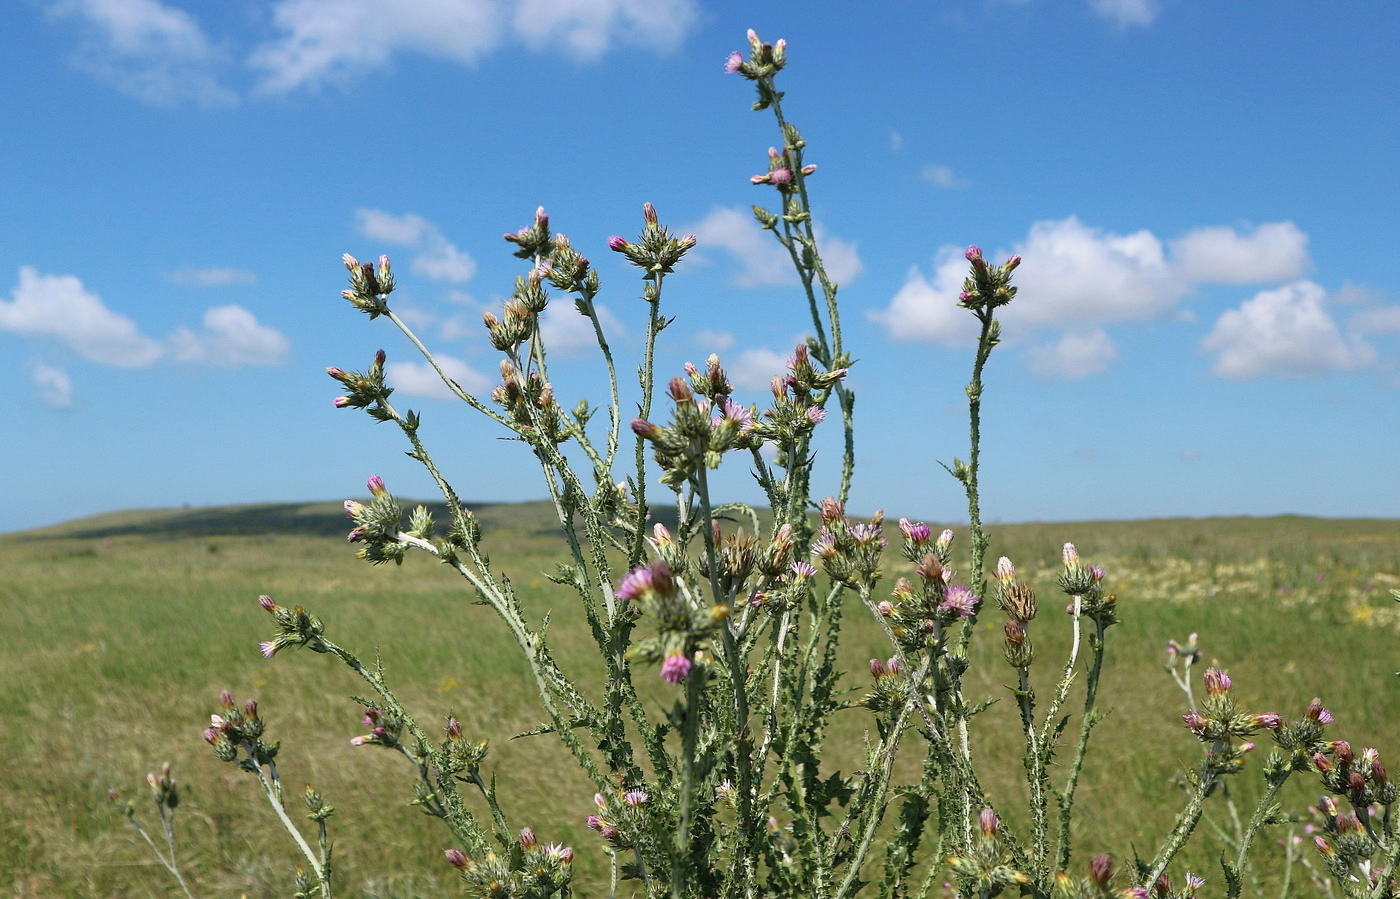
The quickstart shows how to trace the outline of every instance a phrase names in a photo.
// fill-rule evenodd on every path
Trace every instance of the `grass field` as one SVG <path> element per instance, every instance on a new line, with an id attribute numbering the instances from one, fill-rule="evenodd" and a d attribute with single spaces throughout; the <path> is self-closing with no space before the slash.
<path id="1" fill-rule="evenodd" d="M 0 628 L 11 637 L 0 654 L 5 726 L 1 731 L 0 891 L 17 896 L 147 897 L 179 894 L 105 796 L 110 787 L 137 798 L 149 826 L 144 775 L 170 760 L 183 793 L 178 819 L 183 867 L 197 896 L 288 896 L 296 855 L 246 774 L 216 760 L 199 737 L 222 689 L 259 700 L 272 737 L 284 740 L 280 767 L 290 789 L 312 782 L 339 811 L 331 821 L 342 896 L 456 896 L 461 892 L 442 856 L 446 830 L 405 804 L 411 793 L 407 764 L 380 749 L 351 747 L 361 713 L 348 699 L 363 687 L 327 657 L 294 650 L 265 661 L 256 646 L 271 633 L 257 594 L 305 606 L 326 620 L 331 638 L 372 658 L 377 649 L 400 696 L 427 723 L 455 713 L 472 739 L 491 738 L 487 767 L 495 771 L 514 821 L 575 847 L 579 894 L 607 895 L 601 848 L 583 823 L 593 795 L 549 737 L 508 739 L 540 722 L 541 713 L 508 637 L 459 579 L 425 559 L 412 559 L 401 568 L 371 568 L 353 559 L 338 506 L 322 505 L 121 513 L 0 539 Z M 1400 585 L 1400 522 L 1272 518 L 994 526 L 992 553 L 1010 555 L 1043 597 L 1036 638 L 1043 671 L 1057 666 L 1065 643 L 1053 583 L 1062 542 L 1074 541 L 1087 562 L 1103 566 L 1119 599 L 1124 623 L 1112 631 L 1102 703 L 1114 711 L 1099 729 L 1081 791 L 1080 852 L 1152 853 L 1183 798 L 1175 776 L 1200 750 L 1180 722 L 1185 700 L 1163 670 L 1165 643 L 1199 631 L 1204 659 L 1227 667 L 1245 706 L 1295 717 L 1315 694 L 1336 714 L 1331 736 L 1378 748 L 1392 769 L 1400 737 L 1398 607 L 1387 591 Z M 568 597 L 542 577 L 559 553 L 548 506 L 479 507 L 487 548 L 537 615 L 553 609 L 552 648 L 566 670 L 587 669 L 590 642 Z M 1021 787 L 1013 702 L 1000 702 L 985 714 L 977 748 L 993 772 L 986 783 L 999 806 L 1013 810 Z M 1011 677 L 988 627 L 975 647 L 970 695 L 1005 698 Z M 887 654 L 877 628 L 853 614 L 843 649 L 851 689 L 864 692 L 866 658 Z M 1223 796 L 1188 861 L 1218 887 L 1215 828 L 1233 830 Z M 856 760 L 868 712 L 850 708 L 834 722 L 835 762 L 847 768 Z M 1245 815 L 1261 783 L 1253 762 L 1229 795 Z M 1272 833 L 1258 865 L 1265 884 L 1276 884 L 1282 871 Z M 1284 805 L 1302 813 L 1318 796 L 1307 778 L 1298 778 Z M 1295 868 L 1293 895 L 1316 894 Z"/>

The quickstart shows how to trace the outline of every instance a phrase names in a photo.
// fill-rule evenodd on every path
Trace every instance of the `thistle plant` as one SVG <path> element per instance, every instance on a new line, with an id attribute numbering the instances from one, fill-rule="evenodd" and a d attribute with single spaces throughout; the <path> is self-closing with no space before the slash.
<path id="1" fill-rule="evenodd" d="M 1110 631 L 1121 615 L 1108 573 L 1063 545 L 1055 599 L 1040 596 L 1006 556 L 987 566 L 991 538 L 981 524 L 980 425 L 988 362 L 1001 337 L 998 311 L 1017 299 L 1018 255 L 997 263 L 971 245 L 959 303 L 980 325 L 969 385 L 969 453 L 945 466 L 966 492 L 970 567 L 955 570 L 955 533 L 912 520 L 849 516 L 846 506 L 855 470 L 854 406 L 835 284 L 823 263 L 811 212 L 806 138 L 786 116 L 776 78 L 788 63 L 786 44 L 749 34 L 749 51 L 732 53 L 724 68 L 756 88 L 755 111 L 772 113 L 779 137 L 750 183 L 766 193 L 753 215 L 790 257 L 806 299 L 809 335 L 773 377 L 767 407 L 741 404 L 717 354 L 674 373 L 657 371 L 656 338 L 674 320 L 664 302 L 668 278 L 683 265 L 697 238 L 674 234 L 648 202 L 637 235 L 606 241 L 640 276 L 646 335 L 635 388 L 626 387 L 594 304 L 604 289 L 598 271 L 542 209 L 504 239 L 522 267 L 501 310 L 483 315 L 486 341 L 497 355 L 500 383 L 480 397 L 454 382 L 394 308 L 395 276 L 387 256 L 367 263 L 345 255 L 350 306 L 396 327 L 454 395 L 534 456 L 568 552 L 550 575 L 557 604 L 577 603 L 600 661 L 602 683 L 581 683 L 550 651 L 549 619 L 528 615 L 509 577 L 490 561 L 485 534 L 420 437 L 421 414 L 395 404 L 382 349 L 363 370 L 327 369 L 342 391 L 333 403 L 395 426 L 443 495 L 445 522 L 420 505 L 408 512 L 380 477 L 368 478 L 369 502 L 345 502 L 359 559 L 377 565 L 422 552 L 467 580 L 467 594 L 494 614 L 526 663 L 541 721 L 530 738 L 558 740 L 592 788 L 575 809 L 592 842 L 574 848 L 548 841 L 550 821 L 522 821 L 488 772 L 488 739 L 444 715 L 435 726 L 397 698 L 387 669 L 342 647 L 332 626 L 304 607 L 261 596 L 272 628 L 260 651 L 270 658 L 299 647 L 338 659 L 366 684 L 358 746 L 388 750 L 408 763 L 407 802 L 443 824 L 447 861 L 474 897 L 570 896 L 576 853 L 602 854 L 611 873 L 607 890 L 656 897 L 929 897 L 944 884 L 959 897 L 1193 897 L 1207 881 L 1178 863 L 1214 795 L 1240 773 L 1261 767 L 1266 790 L 1220 870 L 1217 893 L 1239 897 L 1259 833 L 1287 819 L 1275 801 L 1293 775 L 1317 779 L 1326 821 L 1315 842 L 1319 860 L 1347 898 L 1400 896 L 1400 841 L 1390 815 L 1397 793 L 1375 751 L 1327 738 L 1332 716 L 1317 699 L 1294 720 L 1244 707 L 1222 667 L 1207 667 L 1196 702 L 1197 638 L 1173 646 L 1171 673 L 1186 695 L 1185 727 L 1201 746 L 1183 808 L 1150 857 L 1114 858 L 1101 847 L 1076 845 L 1075 805 L 1092 738 L 1107 713 L 1098 705 Z M 265 742 L 257 704 L 239 707 L 226 695 L 205 736 L 217 756 L 253 774 L 305 860 L 297 895 L 331 896 L 333 879 L 324 800 L 308 787 L 306 805 L 318 830 L 316 850 L 287 815 L 275 764 L 280 744 Z M 1001 697 L 974 695 L 969 672 L 975 640 L 996 645 L 1009 672 L 1025 784 L 1018 795 L 992 795 L 979 742 L 979 717 Z M 565 300 L 591 324 L 608 387 L 605 419 L 552 380 L 541 313 Z M 847 674 L 837 663 L 848 616 L 869 615 L 888 644 L 863 674 Z M 864 752 L 858 771 L 835 771 L 824 748 L 835 715 L 868 715 Z M 761 508 L 715 496 L 709 474 L 723 465 L 748 467 L 764 495 Z M 843 449 L 834 490 L 816 490 L 812 441 L 818 428 L 841 428 Z M 1036 641 L 1057 630 L 1069 641 L 1064 658 L 1048 661 Z M 656 520 L 663 506 L 675 508 L 671 527 Z M 1255 739 L 1276 746 L 1260 764 Z"/>

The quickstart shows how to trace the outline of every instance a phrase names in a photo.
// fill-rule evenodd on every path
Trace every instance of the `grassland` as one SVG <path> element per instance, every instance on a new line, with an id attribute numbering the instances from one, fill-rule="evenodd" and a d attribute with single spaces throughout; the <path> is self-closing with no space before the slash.
<path id="1" fill-rule="evenodd" d="M 270 634 L 257 594 L 307 606 L 327 621 L 332 638 L 369 656 L 379 652 L 401 697 L 426 720 L 455 713 L 471 738 L 492 738 L 488 767 L 495 771 L 514 821 L 575 847 L 581 895 L 607 895 L 597 839 L 583 825 L 592 794 L 548 737 L 509 739 L 539 723 L 537 702 L 502 630 L 459 580 L 428 560 L 412 559 L 401 568 L 370 568 L 352 559 L 337 507 L 321 505 L 123 513 L 0 538 L 0 626 L 9 638 L 0 654 L 3 706 L 0 838 L 0 893 L 19 896 L 145 897 L 179 895 L 105 797 L 111 787 L 145 802 L 144 774 L 170 760 L 183 790 L 178 823 L 183 866 L 197 896 L 287 895 L 295 853 L 256 794 L 251 777 L 215 760 L 199 735 L 221 689 L 259 699 L 273 738 L 283 738 L 282 774 L 290 787 L 312 782 L 340 810 L 332 820 L 343 896 L 455 896 L 460 892 L 441 856 L 447 834 L 434 822 L 408 806 L 409 772 L 401 757 L 348 743 L 361 729 L 358 709 L 346 699 L 363 688 L 326 657 L 298 651 L 265 661 L 255 647 Z M 1180 721 L 1184 699 L 1162 669 L 1166 641 L 1200 631 L 1203 655 L 1227 668 L 1246 707 L 1296 716 L 1311 697 L 1320 695 L 1337 718 L 1333 736 L 1380 749 L 1392 769 L 1400 732 L 1396 604 L 1387 591 L 1400 585 L 1400 522 L 1272 518 L 995 526 L 993 554 L 1009 554 L 1043 597 L 1036 635 L 1043 670 L 1053 667 L 1065 646 L 1053 583 L 1061 542 L 1074 541 L 1087 561 L 1105 567 L 1125 619 L 1112 633 L 1103 702 L 1114 709 L 1091 748 L 1078 826 L 1084 852 L 1152 852 L 1182 798 L 1176 775 L 1199 751 Z M 543 577 L 560 551 L 547 506 L 479 507 L 490 551 L 536 614 L 553 610 L 552 647 L 566 669 L 587 670 L 589 641 L 569 600 Z M 985 714 L 978 749 L 992 770 L 987 786 L 1002 807 L 1013 808 L 1021 790 L 1013 703 L 1000 702 Z M 1009 673 L 988 628 L 974 655 L 972 696 L 1006 697 Z M 878 630 L 854 615 L 844 649 L 851 690 L 864 691 L 864 660 L 885 653 Z M 856 763 L 867 713 L 851 708 L 833 722 L 834 763 L 848 769 Z M 1234 830 L 1223 796 L 1189 863 L 1217 881 L 1213 829 Z M 1261 782 L 1257 765 L 1236 779 L 1229 798 L 1245 813 Z M 1272 838 L 1258 866 L 1266 884 L 1277 883 L 1283 863 Z M 1316 798 L 1314 786 L 1300 782 L 1284 803 L 1300 813 Z M 1294 870 L 1295 895 L 1311 895 L 1305 872 Z"/>

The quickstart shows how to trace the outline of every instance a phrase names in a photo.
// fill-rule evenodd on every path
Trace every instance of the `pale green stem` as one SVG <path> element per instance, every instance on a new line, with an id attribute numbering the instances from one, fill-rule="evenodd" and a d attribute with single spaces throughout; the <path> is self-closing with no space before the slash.
<path id="1" fill-rule="evenodd" d="M 331 886 L 327 878 L 324 866 L 287 814 L 276 792 L 264 773 L 261 766 L 257 766 L 256 774 L 267 795 L 270 804 L 284 827 L 293 838 L 307 860 L 316 876 L 323 899 L 331 899 Z"/>

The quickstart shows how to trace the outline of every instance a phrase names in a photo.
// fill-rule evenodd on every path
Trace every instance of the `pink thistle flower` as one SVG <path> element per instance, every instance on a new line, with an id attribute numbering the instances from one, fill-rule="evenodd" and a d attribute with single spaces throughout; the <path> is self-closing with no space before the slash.
<path id="1" fill-rule="evenodd" d="M 817 169 L 817 164 L 809 164 L 802 167 L 801 172 L 804 176 L 811 176 Z"/>
<path id="2" fill-rule="evenodd" d="M 264 641 L 259 644 L 261 653 L 266 658 L 271 658 L 275 655 L 279 648 L 274 641 Z"/>
<path id="3" fill-rule="evenodd" d="M 372 739 L 372 735 L 361 735 L 351 738 L 350 742 L 352 746 L 361 746 L 366 744 Z"/>
<path id="4" fill-rule="evenodd" d="M 615 235 L 608 238 L 607 242 L 610 249 L 616 252 L 625 252 L 629 245 L 628 242 L 620 236 Z"/>
<path id="5" fill-rule="evenodd" d="M 794 575 L 797 579 L 802 581 L 809 580 L 817 574 L 817 570 L 815 566 L 805 561 L 797 561 L 792 564 L 791 569 Z"/>
<path id="6" fill-rule="evenodd" d="M 691 660 L 681 653 L 674 653 L 667 656 L 663 663 L 661 670 L 661 678 L 670 684 L 678 684 L 687 678 L 692 666 Z"/>
<path id="7" fill-rule="evenodd" d="M 276 611 L 278 607 L 277 603 L 268 595 L 261 595 L 259 598 L 259 604 L 267 612 L 272 613 Z"/>
<path id="8" fill-rule="evenodd" d="M 998 559 L 995 570 L 995 575 L 1000 582 L 1004 584 L 1011 584 L 1015 579 L 1016 575 L 1014 566 L 1012 562 L 1008 557 L 1003 556 Z"/>
<path id="9" fill-rule="evenodd" d="M 814 425 L 819 425 L 826 419 L 827 415 L 826 410 L 818 406 L 809 406 L 805 411 L 805 415 L 809 422 Z"/>
<path id="10" fill-rule="evenodd" d="M 683 250 L 693 249 L 698 243 L 698 236 L 692 233 L 682 237 L 679 242 Z"/>
<path id="11" fill-rule="evenodd" d="M 960 619 L 967 618 L 974 613 L 979 602 L 978 596 L 973 595 L 969 587 L 962 585 L 957 585 L 948 589 L 944 600 L 938 608 L 942 611 L 956 613 L 956 617 Z"/>
<path id="12" fill-rule="evenodd" d="M 527 826 L 520 831 L 519 838 L 519 842 L 522 848 L 528 850 L 537 847 L 537 839 L 532 829 Z"/>
<path id="13" fill-rule="evenodd" d="M 644 221 L 650 225 L 654 225 L 658 224 L 658 217 L 657 212 L 653 204 L 649 202 L 645 202 L 643 208 Z"/>
<path id="14" fill-rule="evenodd" d="M 631 430 L 638 436 L 648 440 L 654 440 L 661 435 L 662 429 L 658 426 L 642 418 L 635 418 L 631 423 Z"/>
<path id="15" fill-rule="evenodd" d="M 1204 684 L 1208 695 L 1215 696 L 1228 692 L 1232 688 L 1232 683 L 1226 672 L 1214 667 L 1208 667 L 1204 675 Z"/>
<path id="16" fill-rule="evenodd" d="M 212 745 L 224 738 L 223 735 L 216 727 L 210 727 L 205 730 L 202 735 L 204 740 L 208 743 Z"/>
<path id="17" fill-rule="evenodd" d="M 450 717 L 447 721 L 445 730 L 448 738 L 452 740 L 457 740 L 461 738 L 463 731 L 460 722 L 454 717 Z"/>
<path id="18" fill-rule="evenodd" d="M 885 677 L 887 672 L 884 662 L 880 659 L 876 658 L 871 658 L 868 664 L 870 672 L 877 679 Z"/>
<path id="19" fill-rule="evenodd" d="M 790 182 L 792 178 L 792 174 L 790 170 L 784 167 L 779 167 L 768 174 L 768 182 L 777 185 L 782 185 Z"/>
<path id="20" fill-rule="evenodd" d="M 362 512 L 364 508 L 363 504 L 354 500 L 345 500 L 344 507 L 348 516 L 353 518 Z"/>
<path id="21" fill-rule="evenodd" d="M 1020 255 L 1012 255 L 1005 264 L 1004 267 L 1007 271 L 1012 271 L 1020 265 L 1022 260 Z"/>
<path id="22" fill-rule="evenodd" d="M 1252 722 L 1253 726 L 1268 730 L 1273 730 L 1277 729 L 1281 726 L 1282 722 L 1281 716 L 1276 713 L 1262 713 L 1254 715 Z"/>
<path id="23" fill-rule="evenodd" d="M 1197 712 L 1193 711 L 1182 716 L 1184 724 L 1194 733 L 1199 736 L 1203 733 L 1206 728 L 1208 723 L 1206 719 Z"/>
<path id="24" fill-rule="evenodd" d="M 347 408 L 351 403 L 349 396 L 338 396 L 333 399 L 333 406 L 336 408 Z"/>
<path id="25" fill-rule="evenodd" d="M 975 245 L 969 245 L 966 249 L 964 254 L 966 259 L 971 262 L 983 258 L 982 250 Z"/>
<path id="26" fill-rule="evenodd" d="M 586 820 L 586 824 L 588 828 L 596 831 L 600 831 L 604 825 L 603 819 L 597 815 L 589 815 Z"/>
<path id="27" fill-rule="evenodd" d="M 1329 711 L 1323 707 L 1320 698 L 1314 698 L 1310 703 L 1305 713 L 1305 717 L 1324 725 L 1332 723 L 1333 717 Z"/>
<path id="28" fill-rule="evenodd" d="M 1090 862 L 1089 871 L 1090 880 L 1097 886 L 1101 888 L 1106 887 L 1113 874 L 1113 866 L 1112 857 L 1106 853 L 1101 853 L 1093 858 Z"/>
<path id="29" fill-rule="evenodd" d="M 989 839 L 995 837 L 1000 827 L 1000 821 L 998 817 L 991 808 L 983 808 L 979 814 L 979 828 L 983 837 Z"/>
<path id="30" fill-rule="evenodd" d="M 365 529 L 361 527 L 355 527 L 347 535 L 347 541 L 353 543 L 359 542 L 364 539 Z"/>
<path id="31" fill-rule="evenodd" d="M 384 484 L 383 479 L 376 475 L 369 478 L 367 482 L 367 486 L 373 496 L 377 498 L 383 496 L 387 493 L 387 489 Z"/>
<path id="32" fill-rule="evenodd" d="M 842 517 L 844 513 L 844 505 L 833 497 L 826 497 L 820 502 L 821 518 L 826 522 L 833 522 Z"/>
<path id="33" fill-rule="evenodd" d="M 1076 547 L 1071 543 L 1065 543 L 1062 552 L 1063 563 L 1067 566 L 1071 566 L 1079 564 L 1080 558 Z"/>
<path id="34" fill-rule="evenodd" d="M 890 617 L 896 612 L 896 606 L 890 600 L 882 600 L 877 606 L 877 611 L 884 617 Z"/>
<path id="35" fill-rule="evenodd" d="M 471 859 L 462 851 L 458 849 L 450 849 L 445 851 L 446 860 L 455 868 L 459 870 L 464 870 L 471 866 Z"/>
<path id="36" fill-rule="evenodd" d="M 565 846 L 557 851 L 557 856 L 561 863 L 565 865 L 570 865 L 574 857 L 574 850 L 570 847 Z"/>
<path id="37" fill-rule="evenodd" d="M 744 61 L 742 54 L 738 51 L 734 51 L 727 57 L 724 69 L 726 73 L 731 74 L 738 72 Z"/>
<path id="38" fill-rule="evenodd" d="M 911 522 L 908 518 L 901 518 L 898 523 L 899 530 L 905 538 L 917 543 L 927 542 L 931 536 L 931 531 L 927 524 Z"/>
<path id="39" fill-rule="evenodd" d="M 636 807 L 644 804 L 648 801 L 649 796 L 644 790 L 638 789 L 633 789 L 626 792 L 624 799 L 625 803 L 630 807 Z"/>

